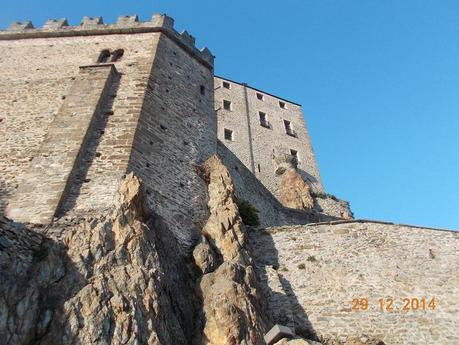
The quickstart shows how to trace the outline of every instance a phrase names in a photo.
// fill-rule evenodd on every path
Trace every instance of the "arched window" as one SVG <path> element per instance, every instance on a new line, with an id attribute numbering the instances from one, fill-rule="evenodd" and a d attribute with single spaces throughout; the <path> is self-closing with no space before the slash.
<path id="1" fill-rule="evenodd" d="M 118 49 L 116 50 L 112 53 L 111 63 L 112 62 L 116 62 L 120 60 L 124 54 L 124 50 L 122 49 Z"/>
<path id="2" fill-rule="evenodd" d="M 100 54 L 97 62 L 100 63 L 104 63 L 108 62 L 109 59 L 111 54 L 110 55 L 110 51 L 107 49 L 103 49 Z"/>

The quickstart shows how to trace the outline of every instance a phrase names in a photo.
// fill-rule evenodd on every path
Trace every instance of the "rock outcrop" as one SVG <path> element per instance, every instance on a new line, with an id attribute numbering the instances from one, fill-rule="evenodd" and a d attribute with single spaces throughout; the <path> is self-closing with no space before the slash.
<path id="1" fill-rule="evenodd" d="M 280 199 L 283 205 L 286 207 L 297 209 L 312 209 L 314 205 L 314 201 L 311 195 L 310 187 L 308 185 L 299 174 L 296 170 L 291 169 L 284 172 L 281 177 L 281 186 Z"/>
<path id="2" fill-rule="evenodd" d="M 310 187 L 308 184 L 299 173 L 297 169 L 297 163 L 293 157 L 285 154 L 280 154 L 274 157 L 274 161 L 277 167 L 276 170 L 276 177 L 281 180 L 278 182 L 279 188 L 279 199 L 283 206 L 296 209 L 312 209 L 314 205 L 314 201 L 312 196 Z"/>
<path id="3" fill-rule="evenodd" d="M 193 281 L 188 273 L 187 262 L 174 247 L 174 242 L 161 220 L 151 215 L 145 205 L 140 181 L 131 174 L 126 177 L 119 190 L 119 201 L 110 215 L 81 220 L 78 224 L 53 224 L 48 230 L 48 235 L 40 234 L 19 224 L 2 219 L 0 237 L 0 266 L 2 281 L 0 288 L 0 337 L 8 344 L 189 344 L 194 335 L 195 314 L 198 305 L 195 297 Z M 53 238 L 55 233 L 60 233 L 60 239 Z"/>
<path id="4" fill-rule="evenodd" d="M 203 229 L 203 241 L 195 248 L 194 253 L 195 262 L 203 273 L 199 286 L 203 304 L 203 334 L 202 344 L 222 345 L 263 344 L 263 336 L 267 328 L 262 299 L 258 289 L 256 280 L 250 257 L 246 247 L 247 236 L 234 199 L 234 187 L 229 173 L 218 157 L 213 156 L 206 161 L 204 169 L 208 182 L 210 216 Z M 217 268 L 210 269 L 209 262 L 217 262 Z M 202 260 L 203 256 L 207 259 L 210 255 L 212 259 Z"/>

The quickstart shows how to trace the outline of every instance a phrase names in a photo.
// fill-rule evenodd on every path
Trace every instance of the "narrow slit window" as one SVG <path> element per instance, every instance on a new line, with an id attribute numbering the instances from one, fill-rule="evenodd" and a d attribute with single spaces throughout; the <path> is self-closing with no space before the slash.
<path id="1" fill-rule="evenodd" d="M 264 95 L 260 93 L 256 93 L 257 99 L 263 101 L 264 99 Z"/>
<path id="2" fill-rule="evenodd" d="M 201 95 L 205 95 L 205 86 L 203 85 L 200 86 L 200 91 Z"/>
<path id="3" fill-rule="evenodd" d="M 293 149 L 290 149 L 290 152 L 294 162 L 297 163 L 299 162 L 298 155 L 298 151 Z"/>
<path id="4" fill-rule="evenodd" d="M 279 101 L 279 104 L 280 108 L 285 109 L 286 109 L 286 103 L 281 101 Z"/>
<path id="5" fill-rule="evenodd" d="M 226 111 L 227 110 L 231 111 L 232 109 L 232 102 L 227 100 L 223 100 L 223 107 Z"/>
<path id="6" fill-rule="evenodd" d="M 231 84 L 229 82 L 223 81 L 222 86 L 223 84 L 223 87 L 227 89 L 231 89 Z"/>
<path id="7" fill-rule="evenodd" d="M 261 168 L 259 163 L 258 166 L 258 172 L 261 172 Z"/>
<path id="8" fill-rule="evenodd" d="M 117 49 L 110 55 L 112 55 L 111 62 L 116 62 L 120 61 L 124 54 L 124 49 Z"/>
<path id="9" fill-rule="evenodd" d="M 224 129 L 224 136 L 225 140 L 232 141 L 233 141 L 233 131 L 228 129 Z"/>
<path id="10" fill-rule="evenodd" d="M 109 50 L 107 49 L 103 49 L 105 50 L 102 50 L 97 61 L 99 63 L 106 63 L 108 62 L 111 55 Z"/>

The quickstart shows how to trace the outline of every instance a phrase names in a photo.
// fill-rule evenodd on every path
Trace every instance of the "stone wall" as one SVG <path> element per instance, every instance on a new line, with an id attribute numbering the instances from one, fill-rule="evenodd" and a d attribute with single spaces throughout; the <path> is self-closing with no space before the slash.
<path id="1" fill-rule="evenodd" d="M 96 63 L 102 49 L 124 49 L 124 57 L 114 64 L 121 75 L 118 90 L 114 90 L 112 109 L 103 128 L 100 128 L 98 140 L 90 150 L 97 151 L 97 157 L 92 157 L 83 176 L 85 181 L 75 193 L 75 209 L 101 208 L 110 205 L 120 178 L 126 171 L 132 145 L 133 130 L 136 125 L 143 99 L 143 95 L 151 68 L 155 45 L 159 38 L 160 33 L 147 33 L 136 35 L 83 36 L 8 40 L 0 40 L 0 46 L 3 53 L 0 57 L 0 66 L 3 72 L 0 77 L 0 103 L 2 120 L 0 127 L 2 132 L 0 137 L 2 149 L 0 156 L 1 177 L 3 186 L 2 196 L 2 204 L 6 205 L 9 195 L 13 194 L 20 180 L 43 144 L 51 125 L 69 93 L 74 80 L 78 77 L 79 67 Z M 104 197 L 96 200 L 89 197 L 97 191 L 104 191 Z"/>
<path id="2" fill-rule="evenodd" d="M 331 216 L 343 219 L 353 219 L 353 214 L 350 208 L 349 202 L 339 199 L 332 195 L 326 194 L 313 194 L 314 198 L 314 209 L 319 212 L 324 213 Z"/>
<path id="3" fill-rule="evenodd" d="M 213 71 L 191 57 L 171 39 L 163 35 L 159 41 L 150 77 L 148 81 L 146 94 L 140 118 L 136 128 L 132 153 L 129 164 L 129 170 L 134 171 L 142 178 L 146 185 L 149 201 L 153 209 L 166 219 L 170 227 L 183 244 L 190 245 L 197 236 L 207 216 L 207 196 L 205 183 L 197 173 L 197 166 L 202 164 L 206 158 L 216 153 L 216 116 L 213 107 Z"/>
<path id="4" fill-rule="evenodd" d="M 265 293 L 269 300 L 270 310 L 277 322 L 295 327 L 297 333 L 318 336 L 327 339 L 351 339 L 364 336 L 378 338 L 386 344 L 459 344 L 459 334 L 457 326 L 459 319 L 459 232 L 437 230 L 372 222 L 349 221 L 332 224 L 271 228 L 266 231 L 251 232 L 250 241 L 258 272 L 264 284 Z M 416 297 L 422 306 L 415 310 L 402 311 L 405 297 L 416 307 Z M 353 309 L 353 299 L 368 299 L 369 307 L 365 311 L 362 304 Z M 437 303 L 433 311 L 428 305 L 433 297 Z M 388 310 L 389 297 L 393 299 L 393 311 Z M 422 297 L 427 298 L 427 306 L 423 311 Z M 381 298 L 385 299 L 383 311 L 379 304 Z"/>
<path id="5" fill-rule="evenodd" d="M 259 211 L 260 227 L 266 227 L 279 226 L 291 224 L 305 224 L 313 222 L 324 221 L 333 219 L 322 213 L 307 209 L 301 210 L 286 208 L 275 197 L 250 171 L 238 158 L 234 152 L 230 151 L 219 139 L 217 147 L 219 155 L 230 173 L 234 184 L 236 197 L 241 200 L 246 200 Z"/>
<path id="6" fill-rule="evenodd" d="M 202 223 L 206 212 L 206 190 L 194 167 L 216 151 L 216 118 L 213 106 L 213 57 L 207 48 L 196 50 L 194 38 L 185 31 L 179 34 L 173 28 L 173 19 L 162 15 L 154 15 L 151 21 L 141 23 L 136 16 L 119 17 L 117 24 L 104 25 L 99 18 L 85 18 L 80 26 L 67 26 L 66 20 L 50 21 L 41 29 L 34 29 L 28 24 L 15 23 L 8 31 L 0 31 L 0 69 L 0 137 L 2 149 L 0 153 L 0 206 L 2 211 L 16 192 L 19 201 L 27 194 L 32 203 L 28 206 L 29 214 L 38 216 L 22 220 L 46 222 L 57 216 L 89 213 L 107 208 L 112 204 L 116 188 L 124 174 L 132 170 L 146 181 L 149 202 L 171 225 L 177 235 L 184 234 L 184 240 L 189 242 L 191 230 Z M 99 108 L 101 114 L 84 136 L 86 145 L 79 147 L 78 162 L 64 153 L 73 135 L 69 129 L 66 138 L 57 137 L 52 125 L 67 126 L 57 122 L 59 112 L 75 107 L 68 115 L 74 118 L 89 110 L 84 103 L 96 89 L 89 84 L 76 95 L 71 94 L 72 87 L 79 81 L 81 66 L 101 65 L 99 59 L 102 51 L 114 52 L 123 48 L 121 59 L 107 62 L 114 64 L 119 76 L 104 93 L 107 98 Z M 42 147 L 50 142 L 55 144 L 40 159 L 40 165 L 52 167 L 54 163 L 66 161 L 66 169 L 72 171 L 59 180 L 59 187 L 47 174 L 53 169 L 44 169 L 41 174 L 33 165 Z M 53 211 L 47 210 L 46 217 L 39 217 L 44 211 L 38 208 L 42 198 L 30 186 L 43 185 L 49 195 L 48 187 L 61 193 L 59 213 L 53 202 Z M 20 180 L 25 181 L 24 188 L 17 188 Z"/>
<path id="7" fill-rule="evenodd" d="M 290 155 L 290 149 L 297 151 L 298 157 L 298 168 L 301 175 L 311 186 L 314 192 L 322 192 L 323 190 L 317 165 L 302 111 L 301 106 L 294 103 L 242 84 L 215 76 L 215 106 L 218 118 L 218 137 L 275 196 L 279 195 L 279 187 L 275 173 L 276 169 L 275 158 L 285 154 Z M 233 141 L 224 139 L 224 128 L 233 130 Z M 286 134 L 284 120 L 290 121 L 294 136 Z M 223 100 L 232 101 L 232 109 L 226 111 L 223 107 Z M 259 112 L 265 113 L 267 122 L 265 126 L 261 125 Z M 230 89 L 223 87 L 223 82 L 229 83 Z M 257 94 L 262 94 L 263 100 L 258 99 Z M 280 102 L 284 103 L 284 108 L 280 107 Z"/>
<path id="8" fill-rule="evenodd" d="M 118 73 L 112 64 L 97 65 L 80 67 L 80 71 L 65 100 L 50 126 L 42 145 L 19 183 L 19 187 L 10 203 L 8 215 L 18 221 L 24 221 L 38 223 L 49 223 L 63 203 L 71 188 L 81 184 L 76 181 L 85 177 L 78 175 L 77 171 L 85 166 L 84 162 L 89 148 L 90 140 L 99 124 L 105 122 L 106 115 L 104 109 L 111 98 L 110 91 L 112 87 L 118 80 Z"/>

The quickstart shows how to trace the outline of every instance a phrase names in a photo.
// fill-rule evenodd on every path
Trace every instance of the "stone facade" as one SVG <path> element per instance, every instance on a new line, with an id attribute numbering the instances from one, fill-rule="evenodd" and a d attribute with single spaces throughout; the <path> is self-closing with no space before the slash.
<path id="1" fill-rule="evenodd" d="M 276 174 L 279 159 L 286 155 L 291 157 L 291 150 L 295 151 L 297 156 L 298 170 L 304 180 L 308 182 L 314 192 L 324 192 L 318 168 L 305 122 L 302 110 L 300 105 L 272 95 L 241 83 L 215 76 L 215 106 L 218 118 L 218 139 L 243 162 L 246 167 L 260 180 L 267 189 L 278 198 L 280 194 L 280 184 Z M 232 130 L 232 138 L 225 138 L 225 130 Z M 226 109 L 224 105 L 224 101 L 231 102 Z M 286 130 L 286 120 L 291 130 Z"/>
<path id="2" fill-rule="evenodd" d="M 194 38 L 186 32 L 179 34 L 173 28 L 173 20 L 167 16 L 155 15 L 151 21 L 140 23 L 136 17 L 120 17 L 117 24 L 107 25 L 85 18 L 81 26 L 66 26 L 66 21 L 48 21 L 43 30 L 13 25 L 9 30 L 0 32 L 0 66 L 3 70 L 0 80 L 1 147 L 0 162 L 0 200 L 2 209 L 9 203 L 9 216 L 19 220 L 46 224 L 56 216 L 88 213 L 110 207 L 121 177 L 132 170 L 146 181 L 149 201 L 158 212 L 177 228 L 192 229 L 203 222 L 207 211 L 205 188 L 194 167 L 216 151 L 216 119 L 213 107 L 213 57 L 207 48 L 200 51 L 194 47 Z M 109 80 L 99 72 L 111 70 L 115 76 Z M 188 243 L 192 234 L 176 231 Z M 120 59 L 113 61 L 114 51 L 124 50 Z M 103 51 L 113 54 L 100 63 Z"/>
<path id="3" fill-rule="evenodd" d="M 362 336 L 378 338 L 386 344 L 394 345 L 435 344 L 459 344 L 459 335 L 457 326 L 459 311 L 459 232 L 438 230 L 366 221 L 342 221 L 335 224 L 313 224 L 305 226 L 271 228 L 261 232 L 251 232 L 250 243 L 259 276 L 269 303 L 269 311 L 277 322 L 296 329 L 297 334 L 312 335 L 325 339 L 337 339 L 342 341 Z M 367 298 L 369 305 L 367 310 L 353 308 L 353 299 Z M 422 297 L 436 300 L 436 309 L 422 307 Z M 388 298 L 393 298 L 393 311 L 388 310 Z M 415 297 L 419 300 L 420 308 L 414 309 L 417 302 L 411 302 Z M 409 303 L 410 307 L 406 312 L 402 310 L 405 303 Z M 383 311 L 379 304 L 381 298 L 385 299 Z M 409 302 L 404 302 L 403 298 L 410 298 Z"/>

